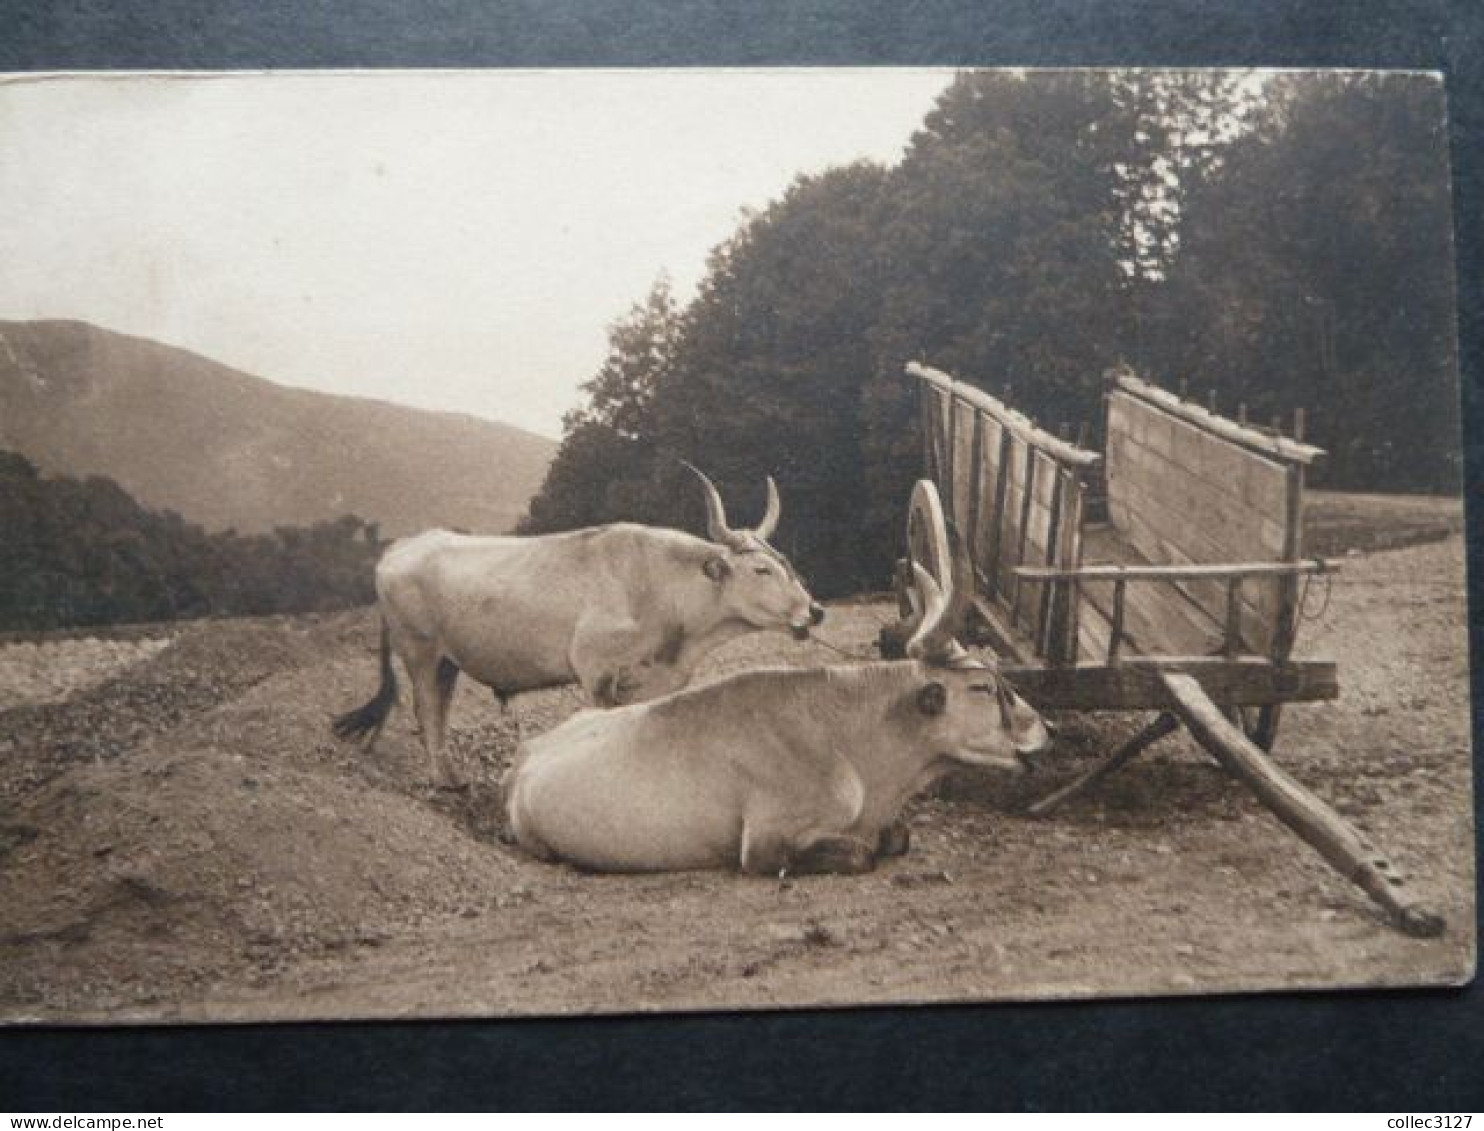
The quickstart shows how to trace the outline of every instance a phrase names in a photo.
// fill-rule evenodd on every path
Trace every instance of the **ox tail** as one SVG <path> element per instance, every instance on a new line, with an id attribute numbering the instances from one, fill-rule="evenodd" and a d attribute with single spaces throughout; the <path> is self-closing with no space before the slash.
<path id="1" fill-rule="evenodd" d="M 380 684 L 375 695 L 364 704 L 333 719 L 332 728 L 336 737 L 346 740 L 369 736 L 373 742 L 397 701 L 397 682 L 392 662 L 388 624 L 383 617 L 381 624 L 380 647 Z"/>

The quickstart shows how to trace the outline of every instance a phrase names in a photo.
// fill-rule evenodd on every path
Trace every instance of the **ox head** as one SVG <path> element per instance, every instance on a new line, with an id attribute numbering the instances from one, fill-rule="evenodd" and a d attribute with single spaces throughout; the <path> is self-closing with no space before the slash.
<path id="1" fill-rule="evenodd" d="M 1036 711 L 1017 694 L 994 667 L 974 657 L 956 641 L 954 634 L 968 602 L 951 594 L 964 592 L 964 586 L 949 582 L 950 594 L 944 594 L 932 576 L 915 561 L 916 590 L 910 590 L 918 625 L 906 645 L 907 655 L 921 665 L 923 680 L 915 689 L 912 709 L 918 713 L 919 722 L 937 752 L 964 763 L 1022 770 L 1024 757 L 1040 752 L 1051 742 L 1048 728 Z"/>
<path id="2" fill-rule="evenodd" d="M 817 625 L 824 619 L 824 609 L 814 601 L 787 559 L 767 542 L 777 525 L 782 509 L 774 479 L 767 477 L 768 498 L 765 515 L 756 529 L 735 529 L 728 525 L 724 506 L 714 483 L 700 470 L 686 462 L 686 466 L 700 479 L 705 494 L 709 540 L 717 544 L 720 551 L 705 562 L 705 574 L 720 588 L 725 605 L 734 617 L 758 629 L 789 628 L 797 639 L 806 639 L 811 625 Z"/>

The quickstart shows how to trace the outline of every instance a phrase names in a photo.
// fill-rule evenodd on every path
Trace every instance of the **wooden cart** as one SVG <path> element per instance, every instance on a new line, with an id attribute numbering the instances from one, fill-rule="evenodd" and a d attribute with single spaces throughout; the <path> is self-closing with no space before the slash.
<path id="1" fill-rule="evenodd" d="M 1182 726 L 1284 823 L 1383 907 L 1404 932 L 1422 937 L 1443 931 L 1443 918 L 1412 901 L 1388 861 L 1335 812 L 1269 758 L 1284 705 L 1338 697 L 1336 665 L 1292 656 L 1308 583 L 1334 566 L 1301 556 L 1304 470 L 1324 453 L 1296 439 L 1226 418 L 1120 370 L 1107 375 L 1104 455 L 1044 431 L 998 398 L 917 363 L 906 368 L 919 396 L 925 469 L 913 493 L 908 522 L 909 555 L 941 579 L 952 569 L 948 528 L 959 535 L 961 568 L 972 573 L 976 629 L 1000 657 L 1005 676 L 1038 709 L 1155 712 L 1147 726 L 1090 771 L 1030 807 L 1039 816 L 1086 790 Z M 913 574 L 905 562 L 897 577 L 905 613 L 910 606 L 904 588 Z"/>

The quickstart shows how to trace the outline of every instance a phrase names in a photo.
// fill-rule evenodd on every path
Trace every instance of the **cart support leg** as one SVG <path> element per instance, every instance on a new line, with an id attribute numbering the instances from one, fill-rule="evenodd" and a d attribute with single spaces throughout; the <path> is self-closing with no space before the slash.
<path id="1" fill-rule="evenodd" d="M 1360 887 L 1390 913 L 1401 930 L 1417 938 L 1441 935 L 1446 923 L 1440 915 L 1403 897 L 1400 878 L 1392 873 L 1390 863 L 1367 844 L 1357 832 L 1334 811 L 1268 759 L 1264 752 L 1226 719 L 1194 678 L 1183 673 L 1165 672 L 1160 676 L 1174 702 L 1174 709 L 1199 743 L 1232 775 L 1244 783 L 1278 817 L 1338 871 Z"/>
<path id="2" fill-rule="evenodd" d="M 1270 704 L 1260 708 L 1255 730 L 1251 733 L 1252 740 L 1262 751 L 1271 752 L 1275 740 L 1281 713 L 1281 704 Z"/>
<path id="3" fill-rule="evenodd" d="M 1028 806 L 1027 812 L 1033 816 L 1042 816 L 1069 800 L 1084 793 L 1126 764 L 1155 742 L 1179 728 L 1179 719 L 1171 712 L 1162 712 L 1147 726 L 1132 737 L 1113 753 L 1076 779 Z"/>

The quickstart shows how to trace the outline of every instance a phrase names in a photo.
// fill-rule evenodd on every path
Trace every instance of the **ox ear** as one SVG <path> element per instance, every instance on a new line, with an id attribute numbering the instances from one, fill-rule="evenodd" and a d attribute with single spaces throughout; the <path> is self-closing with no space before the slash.
<path id="1" fill-rule="evenodd" d="M 728 560 L 721 556 L 717 555 L 707 558 L 702 567 L 704 574 L 714 582 L 720 583 L 732 574 L 732 567 Z"/>
<path id="2" fill-rule="evenodd" d="M 947 702 L 947 689 L 943 683 L 935 680 L 927 683 L 918 690 L 917 697 L 917 705 L 920 712 L 926 715 L 934 716 L 942 714 L 946 708 Z"/>

